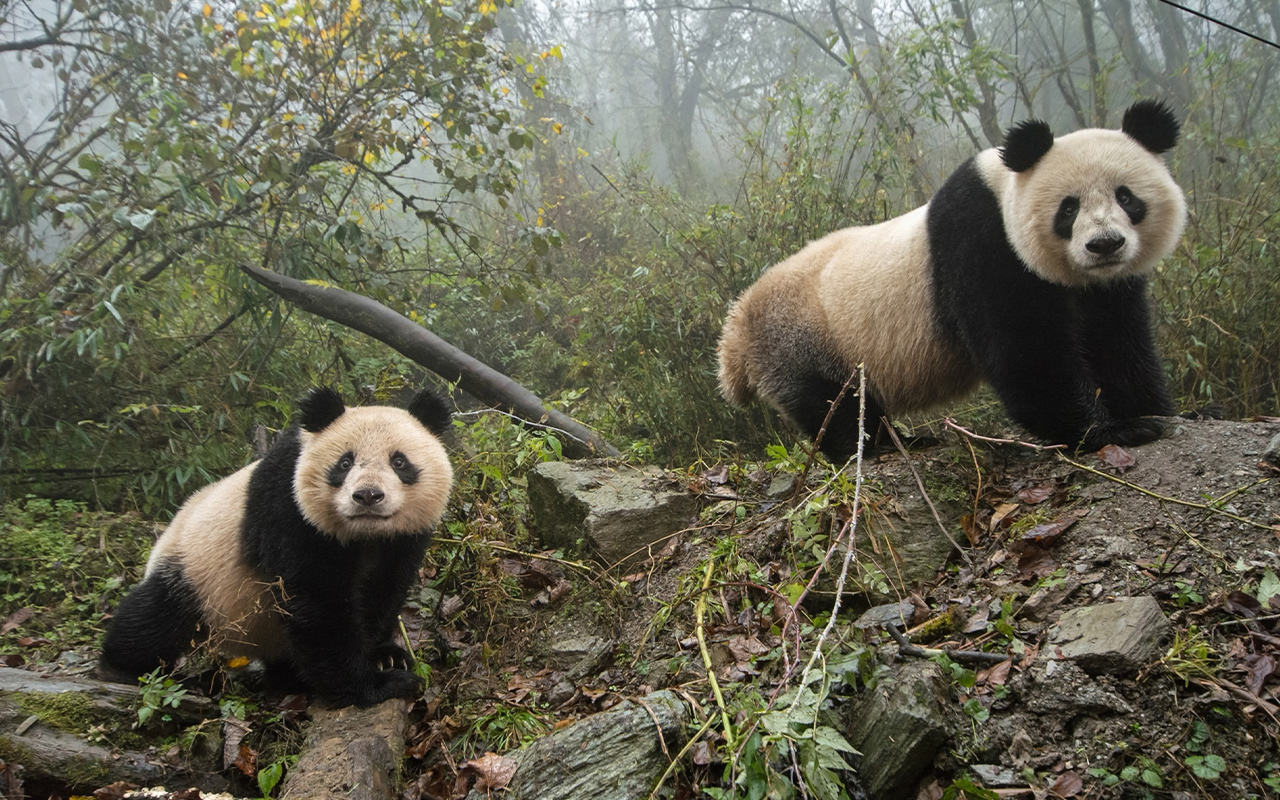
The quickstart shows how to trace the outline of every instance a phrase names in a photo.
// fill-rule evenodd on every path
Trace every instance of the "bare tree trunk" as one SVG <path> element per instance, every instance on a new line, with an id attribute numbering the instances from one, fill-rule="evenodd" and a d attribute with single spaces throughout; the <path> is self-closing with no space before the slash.
<path id="1" fill-rule="evenodd" d="M 1106 99 L 1106 89 L 1100 66 L 1094 24 L 1095 11 L 1094 0 L 1077 0 L 1080 11 L 1082 30 L 1086 47 L 1089 72 L 1089 89 L 1093 106 L 1092 118 L 1089 124 L 1095 127 L 1102 127 L 1106 125 L 1107 116 Z"/>
<path id="2" fill-rule="evenodd" d="M 1179 108 L 1185 111 L 1190 105 L 1192 98 L 1192 92 L 1188 79 L 1189 51 L 1181 12 L 1157 0 L 1148 0 L 1148 5 L 1154 18 L 1163 56 L 1167 87 L 1172 93 Z"/>
<path id="3" fill-rule="evenodd" d="M 543 401 L 523 386 L 475 359 L 393 310 L 367 297 L 335 287 L 321 287 L 242 263 L 241 270 L 291 304 L 373 337 L 486 402 L 508 411 L 538 429 L 553 429 L 567 435 L 563 445 L 564 452 L 572 457 L 601 456 L 618 457 L 619 452 L 595 432 L 560 412 L 546 407 Z"/>

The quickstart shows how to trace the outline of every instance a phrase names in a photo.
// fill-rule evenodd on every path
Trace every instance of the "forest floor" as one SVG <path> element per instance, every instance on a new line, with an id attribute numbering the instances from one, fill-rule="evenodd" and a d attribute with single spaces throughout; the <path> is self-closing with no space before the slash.
<path id="1" fill-rule="evenodd" d="M 867 609 L 900 602 L 913 644 L 936 650 L 1006 654 L 1005 660 L 982 664 L 935 654 L 945 676 L 950 737 L 913 781 L 915 797 L 1118 797 L 1235 798 L 1280 796 L 1280 467 L 1265 458 L 1280 421 L 1246 422 L 1179 421 L 1163 439 L 1143 447 L 1074 456 L 946 432 L 937 446 L 867 459 L 859 475 L 810 462 L 802 452 L 772 448 L 766 464 L 716 465 L 671 473 L 674 485 L 703 499 L 697 523 L 662 542 L 661 553 L 608 570 L 581 553 L 545 549 L 538 543 L 522 478 L 484 474 L 465 459 L 452 521 L 441 530 L 405 612 L 406 634 L 430 674 L 429 689 L 411 710 L 402 795 L 406 800 L 452 798 L 465 787 L 466 761 L 526 744 L 573 721 L 660 688 L 674 689 L 701 710 L 677 769 L 665 777 L 659 797 L 861 796 L 859 781 L 838 764 L 858 760 L 843 751 L 847 707 L 912 660 L 881 625 L 855 624 Z M 0 583 L 5 591 L 0 636 L 0 664 L 47 674 L 91 674 L 103 620 L 139 572 L 158 526 L 134 516 L 89 512 L 76 505 L 29 498 L 7 504 L 0 515 Z M 254 691 L 233 675 L 221 686 L 222 742 L 197 759 L 192 736 L 172 732 L 148 744 L 154 760 L 186 769 L 181 781 L 250 797 L 271 789 L 299 748 L 306 701 Z M 1170 625 L 1154 658 L 1131 669 L 1083 670 L 1060 660 L 1053 626 L 1069 609 L 1153 596 Z M 807 691 L 815 710 L 811 728 L 771 728 L 762 712 Z M 27 781 L 26 792 L 41 799 L 102 788 Z M 855 546 L 835 623 L 828 627 L 845 551 L 850 536 Z M 79 731 L 109 745 L 125 731 Z M 0 770 L 11 788 L 22 775 L 9 763 Z M 160 708 L 165 688 L 158 684 L 148 703 Z"/>

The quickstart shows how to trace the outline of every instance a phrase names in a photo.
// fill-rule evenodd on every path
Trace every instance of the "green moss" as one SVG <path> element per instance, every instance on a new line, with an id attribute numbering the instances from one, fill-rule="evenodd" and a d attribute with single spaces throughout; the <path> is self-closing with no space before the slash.
<path id="1" fill-rule="evenodd" d="M 20 708 L 28 714 L 37 716 L 42 723 L 56 729 L 75 734 L 84 734 L 94 725 L 109 721 L 109 716 L 98 709 L 90 698 L 82 694 L 74 693 L 59 693 L 33 694 L 17 694 L 15 698 Z"/>

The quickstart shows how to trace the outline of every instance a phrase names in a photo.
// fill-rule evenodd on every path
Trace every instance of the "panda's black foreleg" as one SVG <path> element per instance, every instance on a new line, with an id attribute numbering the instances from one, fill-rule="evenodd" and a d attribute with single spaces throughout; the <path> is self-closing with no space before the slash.
<path id="1" fill-rule="evenodd" d="M 179 566 L 165 566 L 156 571 L 128 593 L 115 610 L 104 636 L 100 670 L 104 676 L 122 679 L 135 678 L 146 674 L 159 667 L 171 668 L 184 653 L 191 649 L 201 621 L 201 608 L 197 597 Z"/>
<path id="2" fill-rule="evenodd" d="M 416 581 L 421 562 L 430 538 L 429 532 L 413 536 L 400 536 L 390 539 L 365 543 L 371 564 L 363 572 L 362 584 L 358 589 L 363 628 L 365 632 L 371 657 L 377 667 L 384 668 L 390 665 L 407 664 L 409 660 L 407 652 L 393 642 L 397 632 L 399 616 L 409 591 Z"/>
<path id="3" fill-rule="evenodd" d="M 857 453 L 860 404 L 856 390 L 847 390 L 833 411 L 832 404 L 838 398 L 845 384 L 816 374 L 811 374 L 792 381 L 785 395 L 776 399 L 787 415 L 813 441 L 821 434 L 819 449 L 834 464 L 842 464 Z M 884 410 L 869 391 L 866 399 L 865 420 L 862 427 L 869 440 L 863 452 L 871 452 L 878 448 L 891 446 L 891 442 L 883 427 Z"/>
<path id="4" fill-rule="evenodd" d="M 1112 285 L 1083 290 L 1080 307 L 1085 354 L 1090 370 L 1100 389 L 1099 399 L 1119 422 L 1145 416 L 1171 416 L 1174 412 L 1167 379 L 1155 343 L 1149 317 L 1146 280 L 1140 277 Z"/>
<path id="5" fill-rule="evenodd" d="M 325 580 L 325 575 L 307 575 L 285 580 L 287 595 L 282 600 L 285 613 L 282 618 L 294 663 L 303 681 L 325 700 L 336 706 L 355 705 L 367 707 L 395 697 L 409 697 L 421 691 L 421 680 L 413 673 L 400 669 L 378 670 L 364 616 L 358 606 L 358 597 L 351 582 L 339 579 Z"/>

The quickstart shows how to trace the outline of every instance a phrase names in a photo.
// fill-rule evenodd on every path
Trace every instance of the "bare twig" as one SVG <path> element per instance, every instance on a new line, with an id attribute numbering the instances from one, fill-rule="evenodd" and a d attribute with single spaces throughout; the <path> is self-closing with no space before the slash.
<path id="1" fill-rule="evenodd" d="M 949 418 L 943 420 L 944 425 L 972 439 L 997 444 L 1014 444 L 1040 451 L 1065 449 L 1065 445 L 1044 445 L 1012 439 L 986 437 L 975 433 L 959 425 Z"/>
<path id="2" fill-rule="evenodd" d="M 1140 493 L 1161 501 L 1196 509 L 1224 516 L 1241 523 L 1274 532 L 1275 526 L 1260 522 L 1217 508 L 1214 501 L 1210 503 L 1202 503 L 1184 500 L 1155 492 L 1110 474 L 1075 461 L 1059 451 L 1058 458 L 1071 466 L 1122 485 Z M 1271 479 L 1265 478 L 1246 488 L 1253 488 Z M 1223 496 L 1232 496 L 1234 492 Z"/>
<path id="3" fill-rule="evenodd" d="M 706 673 L 719 709 L 725 737 L 726 748 L 731 748 L 736 744 L 732 726 L 722 692 L 720 688 L 706 642 L 704 630 L 704 620 L 707 596 L 714 565 L 714 556 L 708 559 L 702 586 L 703 590 L 695 606 L 695 634 Z"/>
<path id="4" fill-rule="evenodd" d="M 955 661 L 960 662 L 970 662 L 994 664 L 1003 662 L 1010 659 L 1009 654 L 991 653 L 977 651 L 946 649 L 923 648 L 912 644 L 908 641 L 896 625 L 891 622 L 884 627 L 899 645 L 899 654 L 916 657 L 929 658 L 940 655 L 945 655 Z"/>
<path id="5" fill-rule="evenodd" d="M 919 473 L 903 445 L 895 429 L 885 418 L 883 423 L 896 447 L 902 455 L 908 466 L 912 472 L 922 496 L 929 508 L 939 528 L 947 539 L 960 553 L 966 564 L 971 568 L 973 567 L 973 559 L 970 553 L 957 542 L 948 531 L 925 488 Z"/>

